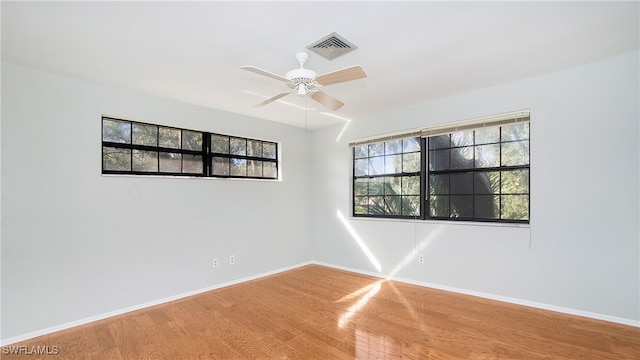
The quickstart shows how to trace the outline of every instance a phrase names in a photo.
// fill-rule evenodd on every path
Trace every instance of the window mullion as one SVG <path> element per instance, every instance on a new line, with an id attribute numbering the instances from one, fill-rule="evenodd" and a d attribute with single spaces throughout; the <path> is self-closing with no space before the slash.
<path id="1" fill-rule="evenodd" d="M 427 138 L 421 138 L 420 141 L 421 146 L 420 157 L 420 164 L 421 168 L 420 175 L 420 217 L 423 220 L 427 218 L 427 212 L 430 212 L 429 197 L 429 191 L 428 170 L 428 163 Z"/>

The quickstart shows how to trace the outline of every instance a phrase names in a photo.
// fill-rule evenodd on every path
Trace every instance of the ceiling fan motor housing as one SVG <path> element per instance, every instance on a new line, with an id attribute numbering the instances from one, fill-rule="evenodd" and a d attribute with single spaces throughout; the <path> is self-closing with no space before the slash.
<path id="1" fill-rule="evenodd" d="M 285 77 L 291 81 L 289 85 L 290 88 L 298 90 L 298 95 L 311 95 L 317 91 L 316 88 L 320 86 L 315 80 L 317 73 L 314 71 L 304 68 L 304 63 L 308 60 L 309 56 L 308 52 L 300 51 L 295 54 L 297 60 L 300 66 L 300 68 L 292 70 L 286 73 Z"/>
<path id="2" fill-rule="evenodd" d="M 315 80 L 317 75 L 314 71 L 302 68 L 296 69 L 289 71 L 284 76 L 292 82 L 288 86 L 293 89 L 297 89 L 299 95 L 311 94 L 316 91 L 316 88 L 320 86 Z"/>

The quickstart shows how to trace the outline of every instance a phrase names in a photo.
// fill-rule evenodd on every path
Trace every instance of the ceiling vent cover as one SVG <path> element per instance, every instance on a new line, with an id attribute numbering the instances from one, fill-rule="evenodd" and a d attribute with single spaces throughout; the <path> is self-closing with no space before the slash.
<path id="1" fill-rule="evenodd" d="M 353 44 L 338 34 L 334 32 L 310 45 L 306 47 L 311 51 L 329 60 L 332 60 L 358 48 Z"/>

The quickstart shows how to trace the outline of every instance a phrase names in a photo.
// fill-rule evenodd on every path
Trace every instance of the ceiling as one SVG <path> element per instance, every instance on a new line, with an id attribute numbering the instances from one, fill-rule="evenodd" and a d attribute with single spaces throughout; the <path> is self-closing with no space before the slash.
<path id="1" fill-rule="evenodd" d="M 1 1 L 2 60 L 48 71 L 208 107 L 302 127 L 315 128 L 477 89 L 496 85 L 616 55 L 639 48 L 639 2 L 362 2 L 267 2 L 183 2 L 19 2 Z M 368 73 L 367 78 L 325 87 L 324 91 L 344 102 L 345 106 L 333 113 L 310 99 L 292 94 L 261 108 L 253 105 L 288 89 L 284 83 L 240 69 L 243 65 L 252 65 L 281 75 L 298 66 L 294 53 L 335 31 L 357 46 L 357 50 L 331 61 L 312 53 L 305 66 L 321 74 L 358 64 Z"/>

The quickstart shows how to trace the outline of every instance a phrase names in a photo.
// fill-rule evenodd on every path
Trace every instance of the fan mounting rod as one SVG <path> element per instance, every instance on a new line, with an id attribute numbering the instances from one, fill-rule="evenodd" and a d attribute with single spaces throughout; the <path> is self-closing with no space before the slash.
<path id="1" fill-rule="evenodd" d="M 300 68 L 303 68 L 304 63 L 308 60 L 309 56 L 309 54 L 308 53 L 304 51 L 300 51 L 295 54 L 295 56 L 297 60 L 300 65 Z"/>

